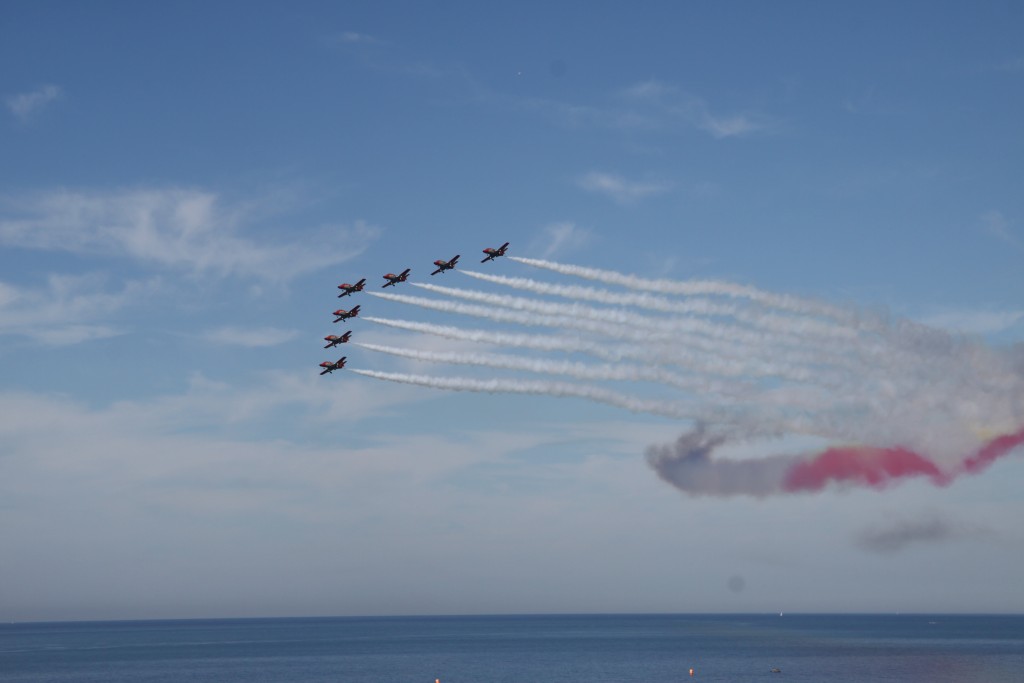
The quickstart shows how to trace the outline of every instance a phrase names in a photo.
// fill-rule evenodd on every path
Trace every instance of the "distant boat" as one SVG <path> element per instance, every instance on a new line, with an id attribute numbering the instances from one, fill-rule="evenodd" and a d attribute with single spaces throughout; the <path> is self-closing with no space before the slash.
<path id="1" fill-rule="evenodd" d="M 781 673 L 781 669 L 776 667 L 774 667 L 770 669 L 771 674 L 772 673 Z"/>
<path id="2" fill-rule="evenodd" d="M 781 617 L 783 616 L 783 612 L 781 611 L 780 610 L 779 616 Z"/>

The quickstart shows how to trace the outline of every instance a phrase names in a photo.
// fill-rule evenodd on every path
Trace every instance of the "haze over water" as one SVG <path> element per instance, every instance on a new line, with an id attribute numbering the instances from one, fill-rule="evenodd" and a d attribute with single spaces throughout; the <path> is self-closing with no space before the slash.
<path id="1" fill-rule="evenodd" d="M 348 618 L 10 624 L 0 626 L 0 680 L 12 683 L 91 681 L 114 683 L 195 681 L 312 683 L 342 680 L 353 683 L 407 682 L 478 683 L 582 683 L 665 682 L 692 680 L 734 682 L 770 680 L 847 683 L 882 680 L 903 683 L 1017 682 L 1024 662 L 1024 617 L 947 615 L 625 615 Z"/>

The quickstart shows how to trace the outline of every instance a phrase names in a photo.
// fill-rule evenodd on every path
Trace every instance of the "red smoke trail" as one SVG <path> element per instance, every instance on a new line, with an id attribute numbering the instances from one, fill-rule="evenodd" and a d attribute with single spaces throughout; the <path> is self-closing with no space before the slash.
<path id="1" fill-rule="evenodd" d="M 911 476 L 929 476 L 938 485 L 945 485 L 949 480 L 933 462 L 914 452 L 904 448 L 838 447 L 828 449 L 808 461 L 798 463 L 786 473 L 782 487 L 788 492 L 821 490 L 831 481 L 854 482 L 882 489 L 893 480 Z"/>
<path id="2" fill-rule="evenodd" d="M 1018 432 L 997 437 L 985 445 L 975 454 L 963 462 L 962 471 L 969 473 L 976 473 L 984 469 L 997 459 L 1024 442 L 1024 427 Z"/>
<path id="3" fill-rule="evenodd" d="M 831 482 L 847 482 L 858 483 L 880 489 L 897 480 L 917 476 L 928 476 L 935 485 L 944 486 L 950 484 L 956 474 L 965 473 L 977 473 L 1024 442 L 1024 428 L 1017 432 L 996 437 L 963 462 L 957 472 L 952 474 L 943 472 L 936 464 L 927 458 L 906 448 L 842 447 L 828 449 L 808 461 L 797 463 L 786 472 L 783 482 L 783 489 L 788 492 L 819 491 Z"/>

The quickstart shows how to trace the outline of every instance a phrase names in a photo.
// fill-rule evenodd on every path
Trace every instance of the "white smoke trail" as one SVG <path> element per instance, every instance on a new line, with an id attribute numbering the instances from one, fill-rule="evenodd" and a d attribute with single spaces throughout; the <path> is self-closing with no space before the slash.
<path id="1" fill-rule="evenodd" d="M 533 292 L 613 305 L 627 305 L 665 312 L 713 316 L 736 321 L 756 329 L 752 332 L 718 320 L 706 324 L 687 318 L 670 323 L 683 331 L 705 335 L 732 343 L 747 343 L 757 335 L 756 349 L 766 350 L 771 344 L 783 349 L 772 354 L 779 363 L 826 366 L 837 365 L 850 369 L 870 364 L 876 367 L 905 367 L 920 360 L 919 344 L 948 345 L 949 339 L 947 334 L 905 322 L 901 323 L 902 334 L 898 335 L 877 316 L 866 317 L 848 310 L 834 309 L 843 313 L 841 322 L 828 322 L 819 318 L 822 310 L 819 304 L 794 297 L 771 295 L 752 288 L 711 281 L 676 282 L 665 280 L 645 280 L 612 272 L 514 257 L 519 261 L 532 265 L 545 264 L 560 272 L 588 277 L 610 284 L 627 284 L 638 289 L 678 294 L 693 289 L 708 295 L 726 295 L 741 299 L 740 291 L 752 297 L 784 303 L 791 315 L 780 315 L 735 304 L 725 305 L 702 299 L 671 300 L 646 294 L 625 294 L 585 287 L 541 283 L 525 278 L 511 278 L 467 271 L 459 271 L 471 277 Z M 442 294 L 481 301 L 486 301 L 475 293 L 455 293 L 430 285 L 419 285 Z M 909 348 L 894 344 L 893 339 L 912 338 L 918 343 Z M 811 337 L 820 337 L 822 344 L 807 345 Z M 492 299 L 493 305 L 508 305 L 519 308 L 521 304 L 503 304 L 500 300 Z M 803 348 L 804 356 L 792 354 L 791 348 Z M 666 329 L 666 322 L 654 322 L 655 329 Z M 876 335 L 884 335 L 889 343 L 879 344 Z"/>
<path id="2" fill-rule="evenodd" d="M 637 360 L 656 365 L 669 364 L 686 367 L 688 356 L 692 367 L 699 363 L 699 371 L 708 375 L 733 378 L 744 377 L 771 376 L 771 371 L 765 371 L 763 366 L 757 363 L 724 361 L 712 355 L 699 357 L 674 347 L 659 347 L 646 345 L 641 342 L 624 345 L 615 345 L 610 338 L 598 336 L 602 341 L 596 343 L 593 338 L 580 335 L 570 337 L 512 333 L 463 328 L 400 320 L 393 320 L 367 316 L 363 320 L 382 325 L 444 338 L 518 348 L 584 354 L 608 361 Z M 811 377 L 811 372 L 805 372 L 807 379 Z"/>
<path id="3" fill-rule="evenodd" d="M 575 304 L 565 305 L 486 293 L 419 284 L 429 291 L 486 303 L 489 311 L 506 305 L 514 310 L 538 313 L 537 321 L 561 320 L 563 325 L 594 329 L 587 321 L 606 319 L 612 327 L 608 334 L 646 345 L 672 338 L 690 348 L 713 352 L 719 356 L 758 358 L 762 360 L 760 377 L 772 376 L 828 387 L 846 386 L 846 405 L 858 401 L 865 407 L 883 415 L 893 409 L 878 405 L 874 397 L 880 384 L 896 394 L 907 392 L 904 384 L 902 388 L 889 379 L 895 375 L 912 376 L 914 391 L 927 379 L 943 384 L 949 384 L 952 370 L 936 362 L 943 355 L 938 352 L 958 349 L 944 344 L 933 347 L 924 355 L 917 349 L 906 350 L 900 346 L 885 348 L 879 353 L 854 353 L 858 350 L 841 347 L 825 352 L 805 345 L 804 350 L 795 352 L 774 346 L 775 339 L 770 334 L 740 331 L 725 324 L 687 318 L 670 321 L 648 321 L 643 316 L 617 311 L 608 311 Z M 641 339 L 634 335 L 647 321 L 648 329 L 659 328 L 667 332 L 672 325 L 681 330 L 691 328 L 714 339 L 711 343 L 681 332 L 665 336 L 644 333 Z M 660 354 L 657 360 L 693 368 L 702 367 L 691 358 L 680 358 L 678 354 Z M 775 401 L 804 392 L 776 391 L 765 397 Z M 634 334 L 622 337 L 623 326 L 627 326 Z M 915 396 L 918 404 L 930 399 Z M 962 372 L 962 363 L 952 365 Z M 937 333 L 932 340 L 945 338 Z M 766 358 L 772 358 L 771 364 L 764 363 Z M 410 298 L 411 302 L 422 301 Z"/>
<path id="4" fill-rule="evenodd" d="M 764 333 L 740 328 L 727 323 L 711 321 L 690 316 L 678 316 L 669 318 L 645 316 L 620 309 L 608 309 L 596 308 L 578 303 L 562 304 L 506 295 L 501 295 L 471 290 L 465 290 L 423 283 L 411 283 L 416 287 L 447 296 L 483 303 L 490 307 L 499 307 L 563 319 L 568 318 L 594 321 L 651 330 L 650 336 L 657 338 L 654 331 L 660 331 L 666 339 L 683 332 L 699 334 L 717 340 L 727 339 L 744 343 L 761 345 L 776 341 Z"/>
<path id="5" fill-rule="evenodd" d="M 600 304 L 641 308 L 666 313 L 687 314 L 731 318 L 748 325 L 788 336 L 797 336 L 805 340 L 808 336 L 819 336 L 830 339 L 849 340 L 858 336 L 855 329 L 833 323 L 827 323 L 812 317 L 773 314 L 747 308 L 742 305 L 717 303 L 708 299 L 689 297 L 682 300 L 674 300 L 646 293 L 622 293 L 576 285 L 563 285 L 537 281 L 529 278 L 519 278 L 462 270 L 461 274 L 487 282 L 538 294 L 555 296 L 575 300 L 596 302 Z"/>
<path id="6" fill-rule="evenodd" d="M 689 420 L 699 410 L 678 402 L 651 401 L 594 386 L 561 382 L 494 379 L 478 379 L 459 377 L 444 377 L 383 372 L 359 369 L 352 369 L 354 374 L 395 382 L 456 391 L 545 395 L 556 397 L 572 397 L 590 400 L 635 412 Z"/>
<path id="7" fill-rule="evenodd" d="M 511 333 L 474 329 L 468 330 L 463 328 L 410 321 L 385 319 L 365 315 L 362 320 L 399 329 L 427 334 L 444 338 L 503 346 L 570 353 L 580 352 L 610 361 L 642 357 L 644 353 L 631 347 L 613 347 L 609 345 L 595 343 L 581 336 L 565 337 L 545 336 L 533 334 Z"/>
<path id="8" fill-rule="evenodd" d="M 652 280 L 610 271 L 542 260 L 508 256 L 510 260 L 550 271 L 636 290 L 688 296 L 708 295 L 750 300 L 758 304 L 803 315 L 829 318 L 851 327 L 881 335 L 889 345 L 902 345 L 912 349 L 926 345 L 936 348 L 949 348 L 949 336 L 943 332 L 911 321 L 902 319 L 891 321 L 884 316 L 864 311 L 838 307 L 820 302 L 788 295 L 773 294 L 753 287 L 712 280 L 677 281 L 664 279 Z"/>
<path id="9" fill-rule="evenodd" d="M 767 427 L 756 415 L 751 419 L 741 407 L 724 408 L 720 406 L 701 406 L 677 401 L 649 400 L 594 386 L 562 382 L 472 378 L 392 373 L 360 369 L 351 369 L 355 374 L 394 382 L 455 391 L 544 395 L 548 396 L 581 398 L 634 412 L 686 420 L 715 429 L 720 425 L 729 432 L 731 439 L 748 439 L 758 437 L 775 437 L 785 433 L 815 434 L 807 429 L 812 426 L 802 418 L 788 420 L 780 419 Z"/>
<path id="10" fill-rule="evenodd" d="M 426 351 L 355 342 L 354 345 L 369 350 L 426 362 L 471 365 L 502 369 L 521 370 L 542 374 L 562 375 L 587 380 L 633 381 L 657 383 L 691 392 L 699 392 L 705 395 L 734 396 L 750 393 L 750 385 L 730 384 L 701 378 L 681 376 L 656 367 L 618 364 L 612 365 L 593 365 L 577 362 L 533 358 L 515 355 L 458 351 Z"/>
<path id="11" fill-rule="evenodd" d="M 825 304 L 787 295 L 782 295 L 765 292 L 756 288 L 727 282 L 707 280 L 677 281 L 664 279 L 652 280 L 610 271 L 543 260 L 509 256 L 510 260 L 559 273 L 638 290 L 686 296 L 697 295 L 713 295 L 750 300 L 768 306 L 801 314 L 825 316 L 845 323 L 856 324 L 860 320 L 848 310 Z"/>
<path id="12" fill-rule="evenodd" d="M 730 319 L 744 318 L 747 324 L 762 326 L 767 329 L 744 329 L 723 321 L 695 318 L 691 316 L 653 317 L 622 310 L 594 308 L 575 303 L 569 305 L 414 282 L 415 287 L 446 296 L 479 302 L 491 307 L 497 306 L 562 318 L 574 318 L 629 326 L 633 330 L 642 329 L 651 330 L 647 342 L 670 341 L 684 346 L 710 350 L 720 356 L 749 358 L 755 355 L 772 360 L 771 369 L 764 374 L 834 385 L 837 380 L 825 369 L 835 366 L 847 369 L 860 368 L 866 362 L 879 366 L 887 363 L 904 365 L 917 360 L 919 355 L 890 351 L 888 355 L 873 352 L 877 345 L 868 340 L 858 340 L 857 331 L 833 324 L 826 325 L 805 317 L 788 319 L 777 315 L 743 314 L 738 306 L 716 306 L 713 314 Z M 588 300 L 610 303 L 624 296 L 587 288 L 576 287 L 562 292 L 564 296 L 574 292 Z M 714 305 L 698 299 L 692 310 L 710 314 Z M 653 300 L 662 302 L 657 308 L 672 310 L 672 301 L 647 296 L 648 303 Z M 548 294 L 558 291 L 558 286 L 540 286 L 536 289 Z M 811 333 L 821 338 L 821 344 L 808 344 Z M 681 301 L 676 312 L 687 312 L 689 303 Z M 796 369 L 808 367 L 817 368 L 813 376 Z M 483 280 L 504 280 L 487 274 Z M 525 279 L 517 279 L 521 283 L 532 282 Z"/>
<path id="13" fill-rule="evenodd" d="M 695 490 L 725 494 L 781 491 L 778 473 L 793 463 L 784 456 L 751 466 L 710 459 L 710 452 L 722 440 L 767 434 L 802 433 L 878 446 L 898 444 L 951 459 L 971 450 L 985 434 L 1005 432 L 1024 423 L 1024 364 L 1014 356 L 918 324 L 723 282 L 650 280 L 599 270 L 513 257 L 515 261 L 635 290 L 624 294 L 594 287 L 554 285 L 523 278 L 509 278 L 471 273 L 471 277 L 542 296 L 560 296 L 566 303 L 421 284 L 426 291 L 475 303 L 371 292 L 373 296 L 428 309 L 527 327 L 545 327 L 561 331 L 553 336 L 368 318 L 371 322 L 432 335 L 541 352 L 580 354 L 621 364 L 612 366 L 518 355 L 450 353 L 366 347 L 431 362 L 458 363 L 516 372 L 558 374 L 586 381 L 650 382 L 682 390 L 681 400 L 666 403 L 597 386 L 551 381 L 487 380 L 380 373 L 370 376 L 451 390 L 532 393 L 585 398 L 636 411 L 708 423 L 708 430 L 687 435 L 669 451 L 652 450 L 648 457 L 662 476 L 671 471 L 673 480 L 694 482 Z M 901 458 L 902 451 L 875 450 L 871 456 Z M 670 296 L 692 297 L 676 302 Z"/>
<path id="14" fill-rule="evenodd" d="M 532 358 L 515 355 L 453 351 L 431 351 L 358 343 L 353 344 L 370 350 L 427 362 L 483 366 L 496 369 L 522 370 L 535 373 L 570 376 L 576 379 L 616 381 L 649 382 L 689 392 L 684 398 L 691 402 L 698 401 L 705 404 L 712 400 L 722 409 L 727 408 L 738 416 L 741 407 L 751 414 L 757 414 L 762 422 L 767 421 L 773 424 L 789 424 L 791 428 L 806 433 L 812 433 L 804 414 L 814 411 L 820 412 L 826 397 L 821 391 L 808 387 L 782 387 L 766 392 L 748 381 L 721 381 L 703 376 L 683 376 L 650 366 L 622 365 L 592 365 L 583 363 Z M 831 436 L 841 435 L 830 431 Z"/>
<path id="15" fill-rule="evenodd" d="M 491 319 L 495 321 L 525 325 L 574 329 L 600 337 L 644 345 L 649 349 L 651 362 L 693 367 L 703 362 L 702 370 L 709 367 L 707 353 L 717 354 L 718 360 L 733 364 L 730 370 L 717 362 L 719 373 L 735 375 L 747 373 L 761 377 L 779 377 L 802 381 L 829 380 L 829 374 L 823 369 L 808 369 L 808 360 L 804 357 L 791 358 L 784 350 L 773 351 L 770 358 L 758 357 L 752 354 L 750 348 L 727 338 L 705 339 L 676 332 L 656 335 L 646 330 L 613 323 L 618 321 L 601 321 L 564 315 L 539 315 L 524 311 L 507 310 L 492 306 L 479 306 L 393 294 L 370 292 L 371 296 L 434 310 Z"/>

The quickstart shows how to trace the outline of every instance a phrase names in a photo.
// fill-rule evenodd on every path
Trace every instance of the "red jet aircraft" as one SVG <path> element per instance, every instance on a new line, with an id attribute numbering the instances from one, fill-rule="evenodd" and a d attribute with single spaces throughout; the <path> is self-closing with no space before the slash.
<path id="1" fill-rule="evenodd" d="M 343 290 L 338 296 L 338 298 L 357 292 L 362 291 L 366 281 L 364 277 L 354 284 L 345 283 L 338 285 L 338 289 Z"/>
<path id="2" fill-rule="evenodd" d="M 337 323 L 337 322 L 358 316 L 360 308 L 360 306 L 358 305 L 349 310 L 339 309 L 333 313 L 337 318 L 333 322 Z"/>
<path id="3" fill-rule="evenodd" d="M 460 256 L 457 254 L 450 261 L 438 260 L 434 261 L 434 265 L 439 267 L 430 274 L 434 275 L 445 272 L 447 270 L 454 269 Z"/>
<path id="4" fill-rule="evenodd" d="M 319 366 L 325 369 L 320 372 L 320 376 L 344 368 L 347 357 L 341 357 L 338 361 L 334 362 L 324 361 Z"/>
<path id="5" fill-rule="evenodd" d="M 341 336 L 333 335 L 329 335 L 323 338 L 329 343 L 323 348 L 327 349 L 342 343 L 346 343 L 349 341 L 351 334 L 351 329 Z"/>
<path id="6" fill-rule="evenodd" d="M 383 287 L 392 286 L 400 282 L 405 282 L 411 269 L 406 268 L 401 274 L 397 275 L 389 273 L 382 276 L 389 281 L 382 286 Z"/>
<path id="7" fill-rule="evenodd" d="M 487 257 L 480 262 L 484 263 L 497 257 L 504 256 L 510 242 L 507 242 L 497 249 L 493 248 L 487 248 L 483 249 L 483 253 L 487 254 Z"/>

